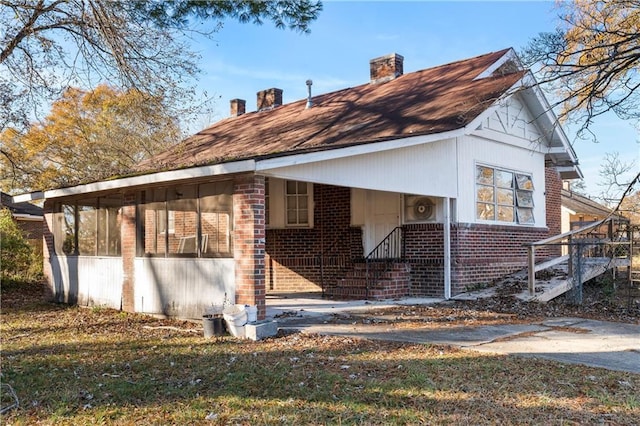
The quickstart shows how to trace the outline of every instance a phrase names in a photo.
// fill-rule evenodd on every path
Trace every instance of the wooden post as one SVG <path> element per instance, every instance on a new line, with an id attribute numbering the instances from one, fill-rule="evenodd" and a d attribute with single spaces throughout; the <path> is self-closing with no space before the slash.
<path id="1" fill-rule="evenodd" d="M 531 245 L 528 248 L 528 283 L 529 295 L 534 298 L 535 294 L 535 246 Z"/>
<path id="2" fill-rule="evenodd" d="M 573 244 L 572 246 L 573 240 L 571 234 L 568 238 L 568 251 L 569 255 L 568 268 L 568 276 L 573 279 L 573 263 L 574 257 Z"/>
<path id="3" fill-rule="evenodd" d="M 583 298 L 583 288 L 582 284 L 583 270 L 584 266 L 583 263 L 583 243 L 579 242 L 575 248 L 576 252 L 574 259 L 576 263 L 574 270 L 573 286 L 570 293 L 571 304 L 576 305 L 581 305 Z"/>

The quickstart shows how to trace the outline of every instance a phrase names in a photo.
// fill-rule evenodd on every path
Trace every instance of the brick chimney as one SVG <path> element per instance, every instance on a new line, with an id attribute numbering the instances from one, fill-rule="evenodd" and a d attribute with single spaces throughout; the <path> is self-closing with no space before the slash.
<path id="1" fill-rule="evenodd" d="M 403 75 L 403 56 L 395 53 L 370 60 L 370 73 L 371 83 L 374 84 L 383 83 L 394 79 L 402 75 Z"/>
<path id="2" fill-rule="evenodd" d="M 232 99 L 230 102 L 230 114 L 232 117 L 236 117 L 242 115 L 246 112 L 246 101 L 242 99 Z"/>
<path id="3" fill-rule="evenodd" d="M 271 108 L 282 105 L 282 96 L 283 92 L 282 89 L 272 88 L 257 92 L 257 109 L 258 111 Z"/>

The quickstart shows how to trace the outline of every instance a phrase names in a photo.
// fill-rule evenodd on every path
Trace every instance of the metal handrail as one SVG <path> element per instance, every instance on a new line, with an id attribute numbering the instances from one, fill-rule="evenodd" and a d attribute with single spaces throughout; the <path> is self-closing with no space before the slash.
<path id="1" fill-rule="evenodd" d="M 403 228 L 399 226 L 395 228 L 365 257 L 366 271 L 365 269 L 366 285 L 366 297 L 369 298 L 369 291 L 390 268 L 394 261 L 403 261 L 405 258 L 405 244 L 403 232 Z M 381 262 L 384 266 L 382 269 L 380 266 Z"/>
<path id="2" fill-rule="evenodd" d="M 405 257 L 405 247 L 403 235 L 403 228 L 399 226 L 393 229 L 365 258 L 365 260 L 382 259 L 392 259 L 403 260 Z"/>

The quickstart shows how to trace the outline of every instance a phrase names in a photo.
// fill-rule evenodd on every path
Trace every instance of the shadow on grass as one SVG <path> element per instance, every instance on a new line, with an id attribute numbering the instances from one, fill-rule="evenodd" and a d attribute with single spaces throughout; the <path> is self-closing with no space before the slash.
<path id="1" fill-rule="evenodd" d="M 13 386 L 22 402 L 21 409 L 10 412 L 3 420 L 27 423 L 44 422 L 96 423 L 101 419 L 147 423 L 197 423 L 212 413 L 218 423 L 362 423 L 373 424 L 437 422 L 503 423 L 512 424 L 577 422 L 581 423 L 610 422 L 629 425 L 640 413 L 638 394 L 640 376 L 534 360 L 476 354 L 447 347 L 370 341 L 351 338 L 293 334 L 260 342 L 239 341 L 227 336 L 205 341 L 197 324 L 165 320 L 108 310 L 65 308 L 58 305 L 43 305 L 34 310 L 2 312 L 2 379 Z"/>

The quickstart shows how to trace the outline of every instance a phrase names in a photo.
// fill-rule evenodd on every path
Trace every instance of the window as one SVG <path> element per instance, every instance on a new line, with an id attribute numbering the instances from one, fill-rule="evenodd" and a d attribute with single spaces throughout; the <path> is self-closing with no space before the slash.
<path id="1" fill-rule="evenodd" d="M 189 254 L 193 255 L 197 253 L 197 247 L 196 240 L 198 232 L 198 220 L 196 186 L 184 186 L 167 189 L 167 196 L 166 210 L 167 221 L 166 228 L 169 231 L 162 237 L 168 239 L 168 254 Z"/>
<path id="2" fill-rule="evenodd" d="M 99 200 L 99 208 L 97 211 L 97 216 L 98 256 L 119 256 L 121 253 L 120 234 L 121 212 L 121 200 L 119 196 L 116 197 L 101 197 Z"/>
<path id="3" fill-rule="evenodd" d="M 265 177 L 265 205 L 265 228 L 270 229 L 299 228 L 309 228 L 313 227 L 313 183 L 301 182 L 270 177 Z"/>
<path id="4" fill-rule="evenodd" d="M 59 204 L 54 214 L 54 245 L 56 254 L 91 256 L 117 256 L 121 255 L 120 236 L 120 224 L 121 198 L 117 196 L 81 199 L 70 203 Z"/>
<path id="5" fill-rule="evenodd" d="M 139 239 L 145 254 L 164 254 L 167 250 L 167 237 L 169 226 L 169 220 L 166 207 L 166 189 L 161 189 L 147 190 L 142 193 L 138 216 L 141 222 L 143 238 Z"/>
<path id="6" fill-rule="evenodd" d="M 534 224 L 533 208 L 533 183 L 530 175 L 484 166 L 476 166 L 476 218 L 481 220 L 527 224 Z"/>
<path id="7" fill-rule="evenodd" d="M 76 238 L 76 225 L 75 204 L 59 204 L 54 215 L 54 241 L 55 251 L 57 255 L 68 254 L 75 254 L 77 245 Z"/>
<path id="8" fill-rule="evenodd" d="M 78 223 L 77 228 L 78 254 L 89 256 L 96 255 L 97 235 L 97 217 L 96 213 L 97 209 L 97 199 L 79 200 L 76 207 L 77 211 L 77 217 Z"/>
<path id="9" fill-rule="evenodd" d="M 232 257 L 232 196 L 233 184 L 229 181 L 179 186 L 142 191 L 139 206 L 140 230 L 138 255 L 177 257 Z"/>
<path id="10" fill-rule="evenodd" d="M 286 206 L 286 222 L 287 226 L 309 226 L 309 195 L 308 184 L 305 182 L 293 181 L 286 181 L 286 188 L 285 198 Z"/>
<path id="11" fill-rule="evenodd" d="M 201 244 L 203 257 L 232 256 L 231 230 L 232 228 L 231 214 L 233 205 L 232 200 L 233 186 L 230 181 L 201 184 L 199 189 L 200 195 Z"/>

